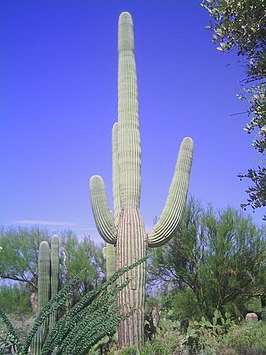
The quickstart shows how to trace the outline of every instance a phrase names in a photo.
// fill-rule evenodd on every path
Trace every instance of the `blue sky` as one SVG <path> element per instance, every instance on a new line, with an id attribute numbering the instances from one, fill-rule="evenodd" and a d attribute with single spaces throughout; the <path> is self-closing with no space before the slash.
<path id="1" fill-rule="evenodd" d="M 255 165 L 257 157 L 251 145 L 251 138 L 242 130 L 248 120 L 245 115 L 233 115 L 247 108 L 235 96 L 241 90 L 240 81 L 244 78 L 243 69 L 237 62 L 236 54 L 222 55 L 211 42 L 211 32 L 203 27 L 209 24 L 208 14 L 200 5 L 200 1 L 157 0 L 108 0 L 2 0 L 0 6 L 0 44 L 1 48 L 0 65 L 0 125 L 0 196 L 1 200 L 0 225 L 35 225 L 55 231 L 71 228 L 79 234 L 86 233 L 99 240 L 95 227 L 89 198 L 88 181 L 93 174 L 100 174 L 104 177 L 111 207 L 111 131 L 113 123 L 117 120 L 117 24 L 119 15 L 123 10 L 132 13 L 135 29 L 135 47 L 139 92 L 139 109 L 142 145 L 142 192 L 141 207 L 147 228 L 152 225 L 155 216 L 159 217 L 165 202 L 173 173 L 180 142 L 186 136 L 191 136 L 196 144 L 189 192 L 201 200 L 205 207 L 209 201 L 218 209 L 230 206 L 239 208 L 240 203 L 245 202 L 247 183 L 238 181 L 237 174 Z M 255 223 L 262 224 L 262 210 L 253 215 Z"/>

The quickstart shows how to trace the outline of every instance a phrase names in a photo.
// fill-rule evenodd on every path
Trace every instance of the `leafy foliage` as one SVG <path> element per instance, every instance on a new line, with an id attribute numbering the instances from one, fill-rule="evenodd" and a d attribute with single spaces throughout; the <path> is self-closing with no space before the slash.
<path id="1" fill-rule="evenodd" d="M 253 140 L 253 147 L 264 157 L 266 145 L 266 93 L 265 89 L 266 65 L 266 2 L 263 0 L 203 0 L 202 5 L 209 13 L 213 20 L 207 28 L 213 29 L 214 34 L 211 40 L 215 43 L 219 42 L 218 50 L 226 52 L 236 48 L 238 55 L 244 63 L 247 77 L 244 82 L 243 94 L 239 95 L 239 98 L 246 101 L 249 107 L 247 113 L 250 118 L 250 122 L 246 126 L 245 130 L 250 134 L 253 130 L 256 132 L 256 136 Z M 247 204 L 242 204 L 244 208 L 249 205 L 254 209 L 266 206 L 266 173 L 265 169 L 260 167 L 256 170 L 250 168 L 247 174 L 239 174 L 239 177 L 249 179 L 255 184 L 255 188 L 250 187 L 247 191 L 250 197 Z M 263 218 L 266 219 L 266 214 Z"/>
<path id="2" fill-rule="evenodd" d="M 96 246 L 89 236 L 85 236 L 79 239 L 71 231 L 67 231 L 60 237 L 60 241 L 61 249 L 60 251 L 61 257 L 60 257 L 63 268 L 63 273 L 62 277 L 66 279 L 70 279 L 76 275 L 82 270 L 86 269 L 86 273 L 82 273 L 82 288 L 78 292 L 85 292 L 102 283 L 104 275 L 103 272 L 105 268 L 105 264 L 102 252 L 102 248 Z"/>
<path id="3" fill-rule="evenodd" d="M 26 285 L 18 284 L 9 285 L 4 285 L 0 286 L 0 307 L 4 309 L 6 313 L 10 314 L 16 312 L 18 312 L 24 314 L 30 314 L 31 310 L 30 305 L 30 295 L 29 290 L 24 286 Z"/>
<path id="4" fill-rule="evenodd" d="M 249 169 L 247 174 L 239 174 L 240 179 L 247 178 L 249 179 L 254 183 L 253 186 L 249 187 L 247 191 L 249 195 L 249 197 L 246 203 L 241 204 L 242 209 L 243 207 L 245 210 L 247 206 L 251 206 L 254 211 L 257 207 L 258 208 L 266 206 L 266 169 L 265 167 L 261 167 L 259 166 L 257 170 L 253 169 Z M 265 215 L 264 218 L 265 220 Z"/>
<path id="5" fill-rule="evenodd" d="M 234 327 L 234 328 L 230 330 L 226 336 L 221 339 L 219 346 L 220 349 L 232 349 L 237 354 L 256 354 L 260 355 L 265 353 L 266 345 L 266 323 L 261 321 L 255 323 L 251 322 L 247 322 L 242 324 L 238 327 Z"/>
<path id="6" fill-rule="evenodd" d="M 217 309 L 223 312 L 228 311 L 235 315 L 240 316 L 245 312 L 245 300 L 255 295 L 263 296 L 266 292 L 265 287 L 266 232 L 265 228 L 259 228 L 253 224 L 250 218 L 246 218 L 239 212 L 230 208 L 216 214 L 210 206 L 205 213 L 199 203 L 191 199 L 188 203 L 181 227 L 174 238 L 165 246 L 151 251 L 148 270 L 150 282 L 160 283 L 167 291 L 176 290 L 172 295 L 172 304 L 179 305 L 182 300 L 182 307 L 187 306 L 183 313 L 188 314 L 194 303 L 196 312 L 195 316 L 204 315 L 211 319 L 213 312 Z M 187 294 L 192 291 L 193 295 L 189 300 L 181 299 L 178 289 Z"/>
<path id="7" fill-rule="evenodd" d="M 37 289 L 37 283 L 38 253 L 39 245 L 43 239 L 44 240 L 49 241 L 49 236 L 48 232 L 37 228 L 26 229 L 20 228 L 0 228 L 0 244 L 1 248 L 0 257 L 0 278 L 24 282 L 34 289 Z"/>

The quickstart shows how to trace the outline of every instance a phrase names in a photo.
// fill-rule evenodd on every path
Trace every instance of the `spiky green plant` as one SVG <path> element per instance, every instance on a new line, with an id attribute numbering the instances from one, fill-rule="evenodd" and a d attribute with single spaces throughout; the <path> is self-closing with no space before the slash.
<path id="1" fill-rule="evenodd" d="M 77 302 L 74 307 L 57 321 L 54 327 L 49 333 L 40 349 L 40 355 L 49 355 L 55 351 L 57 355 L 70 354 L 81 355 L 85 354 L 106 335 L 112 335 L 116 330 L 119 323 L 129 316 L 129 314 L 118 314 L 117 309 L 119 308 L 113 306 L 117 294 L 128 284 L 128 280 L 119 287 L 114 287 L 115 281 L 127 271 L 144 262 L 144 260 L 140 260 L 139 262 L 126 268 L 119 269 L 107 282 L 90 291 Z M 19 339 L 15 329 L 3 310 L 0 307 L 0 317 L 6 325 L 7 338 L 13 345 L 15 349 L 15 353 L 19 355 L 28 355 L 31 343 L 40 327 L 49 317 L 53 312 L 64 307 L 65 303 L 69 300 L 70 294 L 78 285 L 83 275 L 78 275 L 77 277 L 67 282 L 64 287 L 53 296 L 43 308 L 40 312 L 31 330 L 25 340 Z M 86 274 L 86 269 L 82 271 Z"/>
<path id="2" fill-rule="evenodd" d="M 114 215 L 110 212 L 103 180 L 99 175 L 93 176 L 90 181 L 90 192 L 93 212 L 98 232 L 106 242 L 115 245 L 116 251 L 116 269 L 130 264 L 146 256 L 147 247 L 158 247 L 169 241 L 178 227 L 186 201 L 193 153 L 193 142 L 191 138 L 185 138 L 182 143 L 179 152 L 174 175 L 169 191 L 165 206 L 158 222 L 150 233 L 146 234 L 143 219 L 140 211 L 141 169 L 141 153 L 138 108 L 138 99 L 136 69 L 134 53 L 134 35 L 132 17 L 127 11 L 119 16 L 118 37 L 118 57 L 119 61 L 118 80 L 118 122 L 114 124 L 112 134 L 113 186 Z M 122 312 L 127 313 L 133 309 L 137 309 L 131 316 L 119 325 L 119 342 L 121 347 L 134 345 L 138 347 L 144 342 L 144 294 L 146 267 L 144 263 L 122 276 L 120 282 L 124 282 L 129 277 L 130 283 L 118 294 L 118 305 L 122 308 Z"/>

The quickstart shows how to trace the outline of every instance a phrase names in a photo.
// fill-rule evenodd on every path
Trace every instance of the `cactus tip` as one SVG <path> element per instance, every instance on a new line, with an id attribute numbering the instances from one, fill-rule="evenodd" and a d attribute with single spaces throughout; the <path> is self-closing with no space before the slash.
<path id="1" fill-rule="evenodd" d="M 124 19 L 128 19 L 132 21 L 132 17 L 130 13 L 125 11 L 126 12 L 122 12 L 119 17 L 119 20 Z"/>
<path id="2" fill-rule="evenodd" d="M 90 186 L 94 181 L 98 181 L 103 182 L 103 180 L 101 176 L 99 175 L 93 175 L 90 179 Z"/>

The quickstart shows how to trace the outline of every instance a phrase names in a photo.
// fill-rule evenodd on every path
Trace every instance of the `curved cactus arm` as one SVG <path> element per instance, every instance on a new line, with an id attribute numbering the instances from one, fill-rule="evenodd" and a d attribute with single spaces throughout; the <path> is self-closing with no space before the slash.
<path id="1" fill-rule="evenodd" d="M 90 192 L 92 208 L 95 221 L 97 229 L 102 238 L 108 243 L 114 244 L 116 242 L 116 238 L 115 227 L 112 214 L 109 208 L 106 193 L 105 187 L 102 177 L 97 175 L 93 175 L 90 180 Z"/>
<path id="2" fill-rule="evenodd" d="M 112 186 L 113 192 L 114 214 L 114 222 L 117 227 L 118 223 L 118 222 L 121 209 L 120 199 L 119 178 L 119 174 L 118 153 L 118 122 L 117 122 L 113 125 L 112 134 L 112 168 L 113 166 L 112 173 Z"/>
<path id="3" fill-rule="evenodd" d="M 189 182 L 191 168 L 193 155 L 193 142 L 191 138 L 187 137 L 182 141 L 180 148 L 173 178 L 168 194 L 165 206 L 158 222 L 148 235 L 148 247 L 157 247 L 162 245 L 172 238 L 173 235 L 177 229 L 181 219 L 183 210 L 185 206 Z"/>

